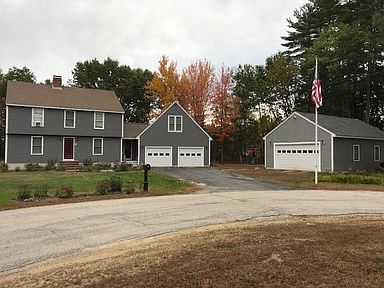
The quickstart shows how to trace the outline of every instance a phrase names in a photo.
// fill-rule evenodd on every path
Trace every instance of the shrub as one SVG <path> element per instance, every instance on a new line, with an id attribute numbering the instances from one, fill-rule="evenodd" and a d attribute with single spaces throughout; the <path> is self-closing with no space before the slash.
<path id="1" fill-rule="evenodd" d="M 31 185 L 27 184 L 23 184 L 18 187 L 17 198 L 17 199 L 22 200 L 32 198 L 32 189 Z"/>
<path id="2" fill-rule="evenodd" d="M 56 166 L 56 170 L 59 171 L 65 171 L 65 167 L 60 163 Z"/>
<path id="3" fill-rule="evenodd" d="M 104 180 L 105 181 L 101 181 L 96 184 L 96 194 L 101 195 L 105 195 L 109 193 L 110 187 L 109 183 L 108 182 Z"/>
<path id="4" fill-rule="evenodd" d="M 83 160 L 83 164 L 85 167 L 89 167 L 93 166 L 93 160 L 91 159 L 85 159 Z"/>
<path id="5" fill-rule="evenodd" d="M 122 191 L 127 194 L 130 194 L 135 192 L 135 185 L 131 182 L 126 184 L 125 184 Z"/>
<path id="6" fill-rule="evenodd" d="M 33 196 L 36 198 L 44 198 L 48 197 L 48 188 L 46 184 L 40 184 L 42 185 L 35 186 L 33 190 Z"/>
<path id="7" fill-rule="evenodd" d="M 122 190 L 122 181 L 120 177 L 119 176 L 113 175 L 108 180 L 110 187 L 110 192 L 118 192 Z"/>
<path id="8" fill-rule="evenodd" d="M 1 161 L 0 164 L 0 172 L 7 172 L 8 170 L 8 164 L 5 163 Z"/>
<path id="9" fill-rule="evenodd" d="M 42 166 L 37 163 L 29 163 L 25 164 L 25 167 L 27 171 L 37 171 L 42 170 Z"/>
<path id="10" fill-rule="evenodd" d="M 15 172 L 19 172 L 21 170 L 19 166 L 15 167 Z"/>
<path id="11" fill-rule="evenodd" d="M 60 198 L 69 198 L 73 197 L 74 193 L 72 185 L 68 184 L 64 184 L 56 191 L 55 196 L 55 197 Z"/>
<path id="12" fill-rule="evenodd" d="M 104 170 L 110 170 L 112 165 L 110 164 L 112 163 L 106 162 L 104 163 L 96 163 L 93 165 L 93 169 L 97 171 Z"/>
<path id="13" fill-rule="evenodd" d="M 109 178 L 98 182 L 96 185 L 96 194 L 103 195 L 114 192 L 117 192 L 122 191 L 122 181 L 120 177 L 115 175 L 114 175 Z"/>
<path id="14" fill-rule="evenodd" d="M 131 170 L 133 165 L 132 164 L 128 164 L 124 162 L 118 163 L 118 162 L 114 164 L 114 171 L 118 172 L 123 171 L 127 171 Z"/>
<path id="15" fill-rule="evenodd" d="M 48 160 L 48 161 L 45 167 L 44 166 L 44 170 L 55 170 L 56 166 L 56 161 L 54 160 Z"/>

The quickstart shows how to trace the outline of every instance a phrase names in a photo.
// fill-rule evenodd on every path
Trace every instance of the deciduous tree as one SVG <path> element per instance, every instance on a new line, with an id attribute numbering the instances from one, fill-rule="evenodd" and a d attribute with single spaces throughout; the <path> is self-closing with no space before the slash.
<path id="1" fill-rule="evenodd" d="M 183 70 L 180 80 L 180 95 L 179 100 L 182 105 L 203 128 L 206 123 L 206 117 L 209 110 L 213 90 L 214 76 L 214 69 L 210 62 L 206 60 L 199 60 L 191 64 Z"/>
<path id="2" fill-rule="evenodd" d="M 159 62 L 159 66 L 158 71 L 154 73 L 153 78 L 147 83 L 146 88 L 147 93 L 151 96 L 155 104 L 154 108 L 158 108 L 162 110 L 169 106 L 173 101 L 179 100 L 178 88 L 179 84 L 179 76 L 177 72 L 177 66 L 176 62 L 170 61 L 167 56 L 163 55 Z"/>
<path id="3" fill-rule="evenodd" d="M 220 145 L 220 153 L 221 163 L 224 159 L 224 145 L 225 141 L 229 140 L 234 128 L 233 121 L 235 116 L 234 109 L 233 82 L 231 76 L 231 72 L 229 68 L 222 67 L 219 75 L 215 79 L 213 86 L 213 94 L 211 104 L 211 115 L 212 119 L 211 123 L 207 127 L 208 130 L 213 137 L 216 144 Z"/>

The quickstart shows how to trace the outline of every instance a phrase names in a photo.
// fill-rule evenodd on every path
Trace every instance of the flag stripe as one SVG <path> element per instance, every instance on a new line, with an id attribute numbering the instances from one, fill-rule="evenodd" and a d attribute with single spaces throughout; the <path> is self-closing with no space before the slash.
<path id="1" fill-rule="evenodd" d="M 321 84 L 320 80 L 316 77 L 313 82 L 312 89 L 312 91 L 311 98 L 317 109 L 318 108 L 322 106 L 322 95 Z"/>

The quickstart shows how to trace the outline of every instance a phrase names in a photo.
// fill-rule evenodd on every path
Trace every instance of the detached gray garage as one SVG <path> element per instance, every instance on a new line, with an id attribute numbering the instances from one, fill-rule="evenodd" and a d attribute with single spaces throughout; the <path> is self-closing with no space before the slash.
<path id="1" fill-rule="evenodd" d="M 318 121 L 319 127 L 318 131 L 319 149 L 317 149 L 314 140 L 315 131 L 314 114 L 295 112 L 279 125 L 264 137 L 265 153 L 265 166 L 268 168 L 292 170 L 304 170 L 313 171 L 320 153 L 320 171 L 332 171 L 364 169 L 378 169 L 384 160 L 382 153 L 384 146 L 384 132 L 376 127 L 367 124 L 357 119 L 346 118 L 324 115 L 318 115 Z"/>

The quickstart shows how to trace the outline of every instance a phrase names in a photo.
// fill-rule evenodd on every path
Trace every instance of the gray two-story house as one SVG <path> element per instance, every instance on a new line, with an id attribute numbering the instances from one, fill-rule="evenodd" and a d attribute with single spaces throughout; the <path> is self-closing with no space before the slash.
<path id="1" fill-rule="evenodd" d="M 79 161 L 86 159 L 91 159 L 95 162 L 105 162 L 122 161 L 122 146 L 124 118 L 124 111 L 118 99 L 113 91 L 68 87 L 63 87 L 61 83 L 61 77 L 54 77 L 53 86 L 13 81 L 8 81 L 6 104 L 6 127 L 5 160 L 11 170 L 18 166 L 22 168 L 27 163 L 46 163 L 51 160 L 56 162 Z"/>
<path id="2" fill-rule="evenodd" d="M 202 167 L 210 165 L 211 138 L 181 106 L 178 102 L 172 103 L 151 125 L 139 123 L 124 123 L 124 111 L 117 97 L 113 91 L 68 87 L 61 86 L 61 77 L 54 76 L 53 85 L 46 85 L 12 81 L 8 81 L 6 104 L 6 129 L 5 160 L 11 170 L 17 167 L 23 168 L 26 163 L 34 163 L 45 164 L 50 161 L 61 162 L 67 167 L 76 167 L 86 159 L 90 159 L 94 162 L 125 162 L 136 165 L 148 163 L 154 166 Z"/>

